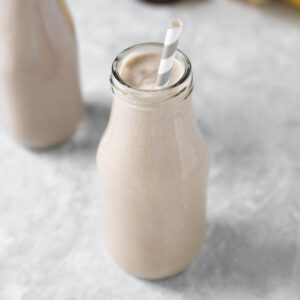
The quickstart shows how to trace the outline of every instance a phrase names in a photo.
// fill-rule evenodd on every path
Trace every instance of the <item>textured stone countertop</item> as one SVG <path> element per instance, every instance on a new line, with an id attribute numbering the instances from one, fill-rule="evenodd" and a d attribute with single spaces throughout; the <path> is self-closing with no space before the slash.
<path id="1" fill-rule="evenodd" d="M 74 300 L 151 299 L 155 300 L 202 299 L 224 300 L 259 299 L 293 300 L 300 298 L 300 76 L 300 11 L 280 3 L 271 4 L 260 7 L 232 0 L 183 1 L 175 5 L 152 5 L 136 0 L 69 0 L 75 21 L 79 40 L 82 87 L 86 110 L 85 118 L 74 139 L 50 151 L 34 152 L 17 145 L 0 126 L 0 300 Z M 208 143 L 211 156 L 211 163 L 207 204 L 207 226 L 205 242 L 198 257 L 186 271 L 171 279 L 160 281 L 145 281 L 132 277 L 119 268 L 106 251 L 101 237 L 99 189 L 95 163 L 96 147 L 108 120 L 111 101 L 108 77 L 112 60 L 124 48 L 135 43 L 150 41 L 162 41 L 168 18 L 178 15 L 184 22 L 184 32 L 179 46 L 192 60 L 195 76 L 195 89 L 194 93 L 195 113 Z"/>

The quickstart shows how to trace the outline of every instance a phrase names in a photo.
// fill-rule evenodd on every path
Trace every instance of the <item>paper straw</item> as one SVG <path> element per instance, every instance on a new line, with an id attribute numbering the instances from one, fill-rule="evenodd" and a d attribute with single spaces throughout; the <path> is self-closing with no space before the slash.
<path id="1" fill-rule="evenodd" d="M 163 51 L 159 67 L 157 79 L 156 84 L 156 88 L 161 88 L 167 86 L 169 81 L 171 72 L 174 62 L 175 57 L 180 36 L 182 29 L 182 22 L 178 19 L 174 19 L 169 22 L 169 25 L 165 37 Z"/>

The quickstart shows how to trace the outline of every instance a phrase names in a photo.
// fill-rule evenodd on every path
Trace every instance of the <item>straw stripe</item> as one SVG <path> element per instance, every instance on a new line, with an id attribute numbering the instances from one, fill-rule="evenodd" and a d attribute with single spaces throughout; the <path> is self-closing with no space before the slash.
<path id="1" fill-rule="evenodd" d="M 177 20 L 172 20 L 169 22 L 169 26 L 167 30 L 165 38 L 164 45 L 168 45 L 172 44 L 177 40 L 179 39 L 181 32 L 182 27 L 181 29 L 182 24 L 181 21 Z M 176 22 L 178 22 L 175 24 L 179 27 L 174 27 L 173 23 Z"/>
<path id="2" fill-rule="evenodd" d="M 171 72 L 173 66 L 179 40 L 182 28 L 182 22 L 179 20 L 171 20 L 169 24 L 169 28 L 167 30 L 165 38 L 163 51 L 162 56 L 159 67 L 157 79 L 156 83 L 156 87 L 159 88 L 166 86 L 168 84 Z"/>
<path id="3" fill-rule="evenodd" d="M 179 41 L 178 39 L 173 43 L 164 47 L 162 58 L 164 59 L 168 58 L 174 54 L 176 52 L 177 48 L 177 46 Z"/>
<path id="4" fill-rule="evenodd" d="M 160 73 L 158 78 L 157 81 L 157 86 L 162 87 L 166 85 L 168 83 L 172 69 L 170 69 L 166 72 L 161 74 Z"/>
<path id="5" fill-rule="evenodd" d="M 166 72 L 171 69 L 172 69 L 173 64 L 174 60 L 174 55 L 177 53 L 173 53 L 172 56 L 168 57 L 169 58 L 162 59 L 160 63 L 159 74 L 162 74 Z"/>

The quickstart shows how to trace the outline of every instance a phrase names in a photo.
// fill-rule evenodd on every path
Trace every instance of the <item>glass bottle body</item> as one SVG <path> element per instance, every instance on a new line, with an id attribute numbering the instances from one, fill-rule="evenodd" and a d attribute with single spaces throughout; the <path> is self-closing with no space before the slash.
<path id="1" fill-rule="evenodd" d="M 136 91 L 120 86 L 118 80 L 112 74 L 113 105 L 109 123 L 98 148 L 97 160 L 101 186 L 102 216 L 104 237 L 109 250 L 120 265 L 134 275 L 151 279 L 168 277 L 181 271 L 190 263 L 197 254 L 203 241 L 205 222 L 205 200 L 208 165 L 206 147 L 192 112 L 191 94 L 193 86 L 191 70 L 189 70 L 181 84 L 172 88 L 154 92 L 144 91 Z"/>
<path id="2" fill-rule="evenodd" d="M 5 3 L 5 9 L 0 11 L 0 37 L 2 41 L 0 48 L 0 74 L 1 78 L 0 87 L 0 111 L 3 122 L 9 131 L 20 143 L 33 148 L 44 148 L 62 142 L 73 134 L 82 116 L 82 106 L 78 72 L 76 39 L 71 18 L 63 0 L 54 1 L 24 0 L 12 0 Z"/>

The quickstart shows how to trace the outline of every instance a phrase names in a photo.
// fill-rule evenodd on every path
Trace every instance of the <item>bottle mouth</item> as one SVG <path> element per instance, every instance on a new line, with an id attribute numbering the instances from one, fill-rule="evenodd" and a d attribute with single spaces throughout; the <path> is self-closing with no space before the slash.
<path id="1" fill-rule="evenodd" d="M 135 93 L 146 93 L 157 94 L 163 92 L 170 91 L 175 88 L 179 87 L 186 82 L 186 80 L 190 77 L 192 69 L 191 63 L 189 59 L 181 50 L 177 50 L 175 58 L 178 61 L 183 65 L 184 69 L 182 76 L 172 85 L 156 89 L 143 89 L 135 87 L 131 85 L 124 81 L 120 75 L 119 71 L 123 62 L 128 56 L 132 55 L 137 52 L 151 53 L 152 52 L 162 53 L 163 47 L 163 43 L 144 43 L 140 44 L 137 44 L 130 47 L 121 52 L 114 60 L 112 66 L 112 76 L 111 80 L 112 84 L 115 79 L 121 89 L 122 87 L 129 92 Z"/>

